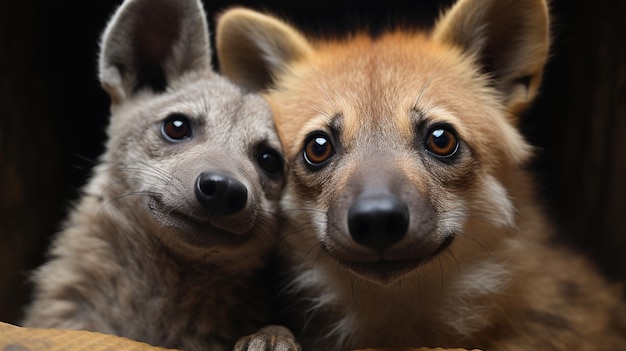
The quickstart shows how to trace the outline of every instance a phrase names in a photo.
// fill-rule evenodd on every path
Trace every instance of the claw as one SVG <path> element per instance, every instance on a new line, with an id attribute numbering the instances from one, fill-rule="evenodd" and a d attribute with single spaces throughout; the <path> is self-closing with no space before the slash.
<path id="1" fill-rule="evenodd" d="M 301 351 L 300 345 L 296 341 L 292 333 L 285 327 L 276 325 L 272 325 L 260 329 L 257 333 L 242 337 L 236 344 L 233 351 Z"/>

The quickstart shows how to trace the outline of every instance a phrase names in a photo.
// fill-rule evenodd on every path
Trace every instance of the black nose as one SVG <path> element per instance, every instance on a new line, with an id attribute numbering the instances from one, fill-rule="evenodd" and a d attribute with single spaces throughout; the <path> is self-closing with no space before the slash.
<path id="1" fill-rule="evenodd" d="M 195 193 L 198 201 L 213 214 L 218 215 L 229 215 L 234 214 L 240 211 L 245 207 L 247 200 L 247 189 L 244 184 L 230 176 L 214 172 L 204 172 L 197 177 L 196 184 Z"/>
<path id="2" fill-rule="evenodd" d="M 357 243 L 376 250 L 382 252 L 402 239 L 406 233 L 409 225 L 409 213 L 407 205 L 394 196 L 386 195 L 380 195 L 378 196 L 369 196 L 358 199 L 351 207 L 348 214 L 348 225 L 350 234 Z"/>

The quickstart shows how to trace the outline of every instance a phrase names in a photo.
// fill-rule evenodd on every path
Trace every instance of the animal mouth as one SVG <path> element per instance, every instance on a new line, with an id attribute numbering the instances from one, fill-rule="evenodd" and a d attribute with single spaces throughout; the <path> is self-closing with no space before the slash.
<path id="1" fill-rule="evenodd" d="M 395 282 L 401 278 L 414 271 L 419 267 L 426 263 L 431 261 L 445 251 L 452 243 L 454 239 L 454 235 L 448 235 L 436 249 L 429 255 L 406 259 L 406 258 L 394 260 L 393 258 L 386 258 L 382 256 L 376 260 L 358 261 L 360 260 L 338 260 L 342 265 L 356 275 L 368 280 L 376 282 L 382 285 L 389 285 Z"/>
<path id="2" fill-rule="evenodd" d="M 168 215 L 177 223 L 180 229 L 179 235 L 182 239 L 193 246 L 204 247 L 224 246 L 228 247 L 232 247 L 240 245 L 250 237 L 250 232 L 238 233 L 220 228 L 212 224 L 207 220 L 200 219 L 177 212 L 173 212 Z"/>
<path id="3" fill-rule="evenodd" d="M 242 232 L 227 229 L 223 227 L 219 227 L 211 223 L 209 219 L 204 218 L 200 218 L 189 213 L 185 213 L 167 208 L 162 202 L 155 198 L 151 201 L 149 206 L 158 222 L 163 226 L 174 232 L 177 238 L 192 246 L 201 248 L 220 247 L 234 247 L 239 246 L 244 242 L 251 237 L 251 230 L 247 230 Z M 233 228 L 237 225 L 233 219 Z M 253 228 L 252 224 L 249 229 Z"/>
<path id="4" fill-rule="evenodd" d="M 422 264 L 425 260 L 402 260 L 398 261 L 378 260 L 379 261 L 365 262 L 354 262 L 356 261 L 341 262 L 345 267 L 356 275 L 366 279 L 381 283 L 383 285 L 388 285 L 394 282 L 400 277 L 404 276 L 414 270 Z"/>

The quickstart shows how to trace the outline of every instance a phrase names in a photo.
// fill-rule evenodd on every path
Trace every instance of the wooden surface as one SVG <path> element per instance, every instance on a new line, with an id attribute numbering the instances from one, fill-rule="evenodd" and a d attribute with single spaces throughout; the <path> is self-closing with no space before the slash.
<path id="1" fill-rule="evenodd" d="M 167 351 L 177 351 L 173 350 L 155 347 L 144 343 L 137 342 L 124 338 L 98 333 L 84 331 L 49 329 L 40 329 L 22 328 L 4 323 L 0 323 L 0 350 L 7 351 Z M 393 349 L 377 349 L 357 350 L 360 351 L 465 351 L 461 349 L 444 349 L 438 348 L 434 349 L 424 348 L 397 348 Z"/>
<path id="2" fill-rule="evenodd" d="M 357 351 L 467 351 L 469 350 L 463 349 L 455 349 L 433 348 L 387 348 L 385 349 L 372 349 L 354 350 Z M 475 350 L 470 350 L 473 351 L 479 351 L 481 350 L 473 349 Z"/>
<path id="3" fill-rule="evenodd" d="M 0 322 L 0 350 L 7 351 L 165 351 L 166 349 L 151 346 L 147 344 L 133 341 L 128 339 L 104 334 L 84 331 L 49 329 L 38 329 L 22 328 Z"/>

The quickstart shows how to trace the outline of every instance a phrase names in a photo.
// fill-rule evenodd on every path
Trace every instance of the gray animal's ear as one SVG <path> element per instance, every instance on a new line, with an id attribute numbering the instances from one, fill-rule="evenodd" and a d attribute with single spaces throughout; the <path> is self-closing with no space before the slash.
<path id="1" fill-rule="evenodd" d="M 222 73 L 235 83 L 254 91 L 265 89 L 270 87 L 274 78 L 285 70 L 288 65 L 307 56 L 312 50 L 304 36 L 295 29 L 286 23 L 273 17 L 251 10 L 243 8 L 232 8 L 225 12 L 218 18 L 216 32 L 216 44 L 218 57 Z"/>
<path id="2" fill-rule="evenodd" d="M 549 13 L 546 0 L 459 0 L 437 22 L 433 34 L 435 39 L 458 46 L 470 55 L 474 55 L 485 71 L 492 76 L 495 87 L 503 94 L 508 111 L 513 115 L 517 115 L 533 100 L 538 90 L 549 50 Z"/>
<path id="3" fill-rule="evenodd" d="M 157 92 L 165 90 L 171 81 L 188 72 L 198 70 L 211 71 L 211 55 L 208 29 L 204 11 L 200 0 L 126 0 L 116 12 L 107 26 L 102 38 L 99 62 L 99 76 L 101 84 L 110 96 L 113 104 L 120 103 L 133 96 L 135 92 L 143 88 L 149 88 Z"/>

